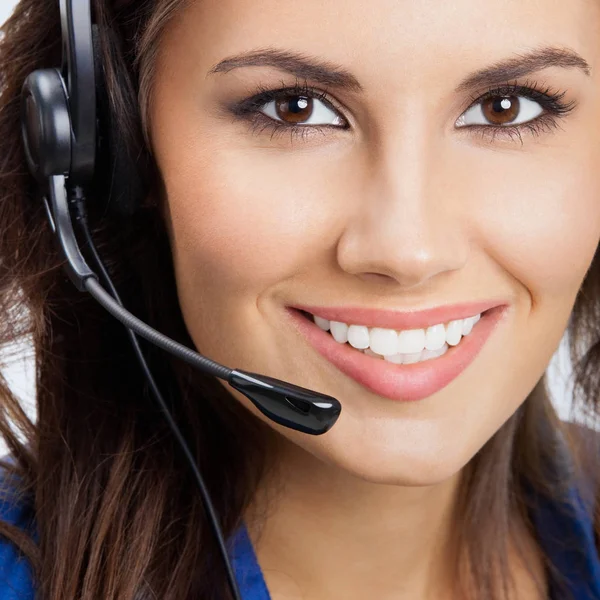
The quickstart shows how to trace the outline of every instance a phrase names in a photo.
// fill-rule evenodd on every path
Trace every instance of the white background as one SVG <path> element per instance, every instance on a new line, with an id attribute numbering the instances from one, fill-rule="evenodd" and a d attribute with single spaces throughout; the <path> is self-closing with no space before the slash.
<path id="1" fill-rule="evenodd" d="M 35 391 L 33 370 L 31 358 L 31 348 L 24 343 L 19 347 L 20 355 L 15 359 L 11 360 L 3 371 L 3 373 L 12 389 L 21 399 L 28 414 L 35 417 L 34 402 L 34 395 Z M 553 358 L 550 367 L 550 378 L 552 395 L 558 411 L 562 418 L 567 418 L 570 407 L 570 387 L 568 379 L 571 371 L 566 352 L 566 339 L 563 339 L 563 343 Z M 0 0 L 0 22 L 4 21 L 9 15 L 16 4 L 15 0 Z M 4 454 L 6 448 L 0 439 L 0 454 Z M 310 382 L 306 382 L 307 387 L 310 387 Z M 510 377 L 509 372 L 506 377 Z"/>
<path id="2" fill-rule="evenodd" d="M 0 22 L 2 22 L 9 16 L 17 2 L 13 0 L 0 0 Z"/>

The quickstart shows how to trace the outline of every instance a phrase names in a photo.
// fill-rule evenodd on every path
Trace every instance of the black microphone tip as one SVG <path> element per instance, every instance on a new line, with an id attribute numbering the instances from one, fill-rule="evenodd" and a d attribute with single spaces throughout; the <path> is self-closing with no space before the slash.
<path id="1" fill-rule="evenodd" d="M 264 375 L 240 370 L 232 370 L 228 380 L 229 384 L 249 398 L 260 411 L 275 422 L 292 429 L 313 435 L 320 435 L 328 431 L 336 422 L 341 412 L 341 404 L 336 398 Z"/>

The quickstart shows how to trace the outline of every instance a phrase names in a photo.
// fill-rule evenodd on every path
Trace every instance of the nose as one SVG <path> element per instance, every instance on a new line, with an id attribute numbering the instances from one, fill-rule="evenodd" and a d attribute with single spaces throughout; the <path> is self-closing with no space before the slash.
<path id="1" fill-rule="evenodd" d="M 398 134 L 395 140 L 377 144 L 379 150 L 370 154 L 369 167 L 356 172 L 353 188 L 356 196 L 345 205 L 349 208 L 345 227 L 337 243 L 337 261 L 343 270 L 365 281 L 395 284 L 405 289 L 421 288 L 436 278 L 464 267 L 469 257 L 469 244 L 466 221 L 468 203 L 453 195 L 452 189 L 465 191 L 464 182 L 453 186 L 458 176 L 450 159 L 444 162 L 444 145 L 427 136 L 426 131 Z"/>

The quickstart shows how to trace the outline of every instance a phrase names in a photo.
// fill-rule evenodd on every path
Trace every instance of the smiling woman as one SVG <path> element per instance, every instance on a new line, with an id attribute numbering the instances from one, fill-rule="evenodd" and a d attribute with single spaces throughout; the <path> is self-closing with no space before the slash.
<path id="1" fill-rule="evenodd" d="M 575 373 L 575 398 L 592 421 L 598 417 L 597 390 L 600 383 L 600 202 L 600 81 L 598 77 L 600 4 L 582 1 L 509 0 L 493 7 L 474 0 L 370 0 L 306 0 L 300 5 L 269 0 L 93 0 L 98 75 L 98 145 L 108 156 L 85 186 L 70 174 L 75 158 L 64 169 L 73 219 L 91 232 L 82 252 L 100 255 L 125 307 L 153 328 L 212 359 L 338 398 L 342 414 L 326 433 L 314 436 L 277 422 L 234 386 L 140 340 L 142 352 L 206 482 L 243 600 L 394 598 L 398 600 L 600 600 L 598 481 L 600 441 L 590 428 L 562 423 L 550 402 L 546 376 L 550 360 L 567 330 Z M 42 196 L 58 194 L 27 172 L 35 147 L 22 147 L 20 93 L 31 71 L 61 64 L 60 12 L 56 3 L 21 0 L 0 41 L 0 344 L 21 334 L 12 316 L 21 305 L 29 310 L 36 351 L 37 423 L 30 423 L 2 381 L 0 428 L 13 456 L 5 462 L 0 520 L 0 590 L 18 587 L 25 598 L 142 600 L 231 598 L 227 570 L 189 467 L 156 405 L 123 326 L 68 279 Z M 8 423 L 17 423 L 27 440 L 22 444 Z"/>

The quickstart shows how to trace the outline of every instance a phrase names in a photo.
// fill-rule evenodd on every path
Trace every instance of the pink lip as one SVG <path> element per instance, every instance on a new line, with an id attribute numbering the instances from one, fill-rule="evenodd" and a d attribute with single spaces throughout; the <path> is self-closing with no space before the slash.
<path id="1" fill-rule="evenodd" d="M 302 310 L 331 321 L 336 321 L 351 324 L 363 325 L 369 327 L 379 327 L 397 330 L 404 330 L 424 328 L 458 319 L 462 319 L 482 313 L 494 307 L 507 304 L 505 300 L 487 300 L 481 301 L 442 306 L 420 311 L 401 312 L 390 310 L 378 310 L 359 307 L 326 307 L 291 305 L 290 308 Z"/>
<path id="2" fill-rule="evenodd" d="M 446 386 L 463 372 L 476 357 L 506 312 L 507 305 L 494 307 L 483 314 L 470 333 L 462 339 L 457 346 L 452 346 L 443 356 L 423 362 L 404 365 L 399 365 L 363 354 L 349 345 L 336 342 L 329 332 L 324 331 L 297 310 L 286 306 L 286 311 L 291 318 L 292 324 L 307 340 L 315 350 L 345 374 L 380 396 L 399 401 L 417 401 L 432 395 Z M 360 318 L 357 323 L 366 324 Z"/>

